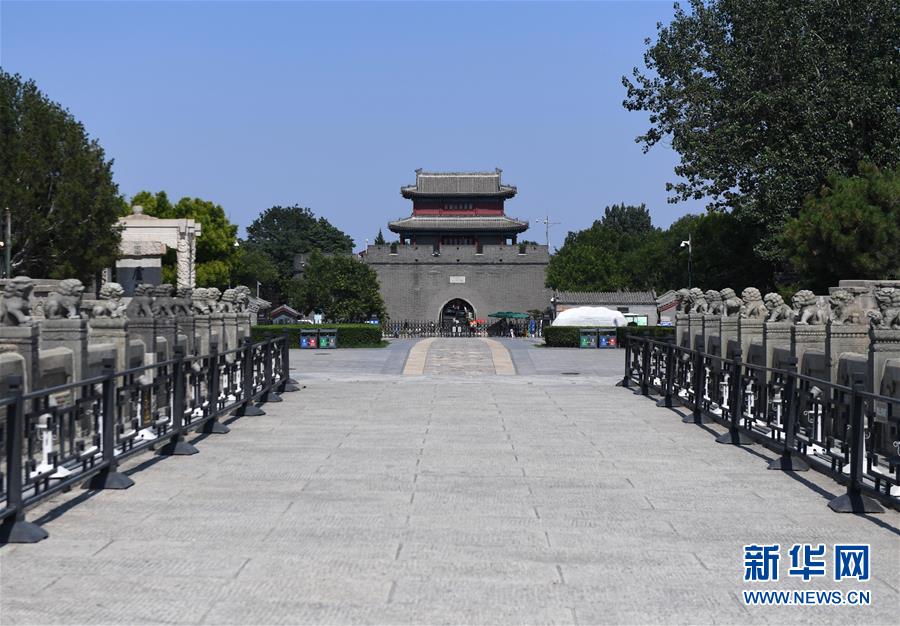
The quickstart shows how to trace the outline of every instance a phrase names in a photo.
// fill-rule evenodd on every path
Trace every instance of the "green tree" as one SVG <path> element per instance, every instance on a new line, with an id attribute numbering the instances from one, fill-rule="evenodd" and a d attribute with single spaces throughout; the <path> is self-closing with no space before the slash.
<path id="1" fill-rule="evenodd" d="M 258 281 L 260 284 L 260 293 L 266 297 L 276 297 L 280 292 L 280 279 L 277 268 L 270 258 L 262 251 L 242 244 L 238 247 L 232 268 L 231 281 L 234 285 L 243 284 L 255 290 Z"/>
<path id="2" fill-rule="evenodd" d="M 877 166 L 894 166 L 900 154 L 900 68 L 897 51 L 900 46 L 900 15 L 895 0 L 852 2 L 833 0 L 691 0 L 688 13 L 677 5 L 672 23 L 658 26 L 657 41 L 647 40 L 646 71 L 635 68 L 632 77 L 622 77 L 627 90 L 626 109 L 650 112 L 650 128 L 636 140 L 647 150 L 666 138 L 681 157 L 675 172 L 681 181 L 667 185 L 676 200 L 708 198 L 710 209 L 731 209 L 756 239 L 754 264 L 766 263 L 773 269 L 785 260 L 779 237 L 787 220 L 799 212 L 804 197 L 820 188 L 832 171 L 842 175 L 856 175 L 858 162 L 865 159 Z"/>
<path id="3" fill-rule="evenodd" d="M 800 284 L 821 292 L 834 285 L 842 278 L 877 279 L 900 279 L 900 166 L 882 171 L 870 164 L 861 164 L 859 176 L 832 176 L 818 194 L 809 196 L 798 216 L 788 222 L 784 238 L 785 248 L 799 274 Z"/>
<path id="4" fill-rule="evenodd" d="M 382 245 L 386 244 L 386 241 L 381 229 L 379 229 L 378 233 L 373 242 L 376 245 Z"/>
<path id="5" fill-rule="evenodd" d="M 383 320 L 386 316 L 385 305 L 381 296 L 376 272 L 367 265 L 352 256 L 343 254 L 327 255 L 315 251 L 309 256 L 302 278 L 291 280 L 288 289 L 288 301 L 293 308 L 305 313 L 321 311 L 328 320 L 335 322 L 360 322 L 375 317 Z"/>
<path id="6" fill-rule="evenodd" d="M 102 269 L 115 264 L 120 238 L 115 222 L 121 214 L 123 203 L 112 177 L 112 160 L 107 160 L 98 142 L 88 136 L 83 126 L 66 110 L 40 92 L 35 83 L 0 70 L 0 208 L 10 207 L 12 224 L 11 273 L 54 278 L 77 277 L 87 282 Z"/>
<path id="7" fill-rule="evenodd" d="M 643 203 L 639 206 L 625 205 L 625 203 L 606 207 L 601 223 L 605 226 L 623 235 L 643 235 L 653 230 L 652 221 L 649 211 Z"/>
<path id="8" fill-rule="evenodd" d="M 144 206 L 144 213 L 151 216 L 166 219 L 193 219 L 201 224 L 201 235 L 196 241 L 196 285 L 222 288 L 228 286 L 232 269 L 236 264 L 238 256 L 236 245 L 237 226 L 233 224 L 227 219 L 224 209 L 214 202 L 197 198 L 183 197 L 174 205 L 170 202 L 166 193 L 162 191 L 155 194 L 147 191 L 141 191 L 132 198 L 132 204 Z M 175 283 L 175 263 L 176 251 L 168 250 L 163 260 L 163 279 L 167 282 Z"/>
<path id="9" fill-rule="evenodd" d="M 247 229 L 247 245 L 268 255 L 278 269 L 281 280 L 287 280 L 292 277 L 294 256 L 299 253 L 307 253 L 317 250 L 330 253 L 348 253 L 352 251 L 353 241 L 350 237 L 332 225 L 324 218 L 316 218 L 310 209 L 295 205 L 290 207 L 274 206 L 262 212 Z"/>

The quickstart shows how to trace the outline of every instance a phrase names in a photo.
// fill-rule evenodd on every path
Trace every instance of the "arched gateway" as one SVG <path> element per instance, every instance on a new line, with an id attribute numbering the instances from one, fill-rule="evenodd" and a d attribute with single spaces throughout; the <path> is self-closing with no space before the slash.
<path id="1" fill-rule="evenodd" d="M 446 303 L 440 310 L 438 321 L 441 326 L 448 326 L 458 324 L 467 327 L 470 321 L 476 319 L 474 307 L 466 300 L 459 298 L 454 298 Z"/>

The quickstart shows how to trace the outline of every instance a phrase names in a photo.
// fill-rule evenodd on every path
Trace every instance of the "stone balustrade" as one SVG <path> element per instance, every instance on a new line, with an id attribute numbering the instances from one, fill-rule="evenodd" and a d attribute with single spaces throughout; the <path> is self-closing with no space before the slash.
<path id="1" fill-rule="evenodd" d="M 176 344 L 182 346 L 187 355 L 206 355 L 214 344 L 222 351 L 237 349 L 248 336 L 255 317 L 248 309 L 250 290 L 242 285 L 222 292 L 214 288 L 179 288 L 176 292 L 171 285 L 138 285 L 132 298 L 123 298 L 123 288 L 116 283 L 105 283 L 97 299 L 84 299 L 84 286 L 76 279 L 41 281 L 21 276 L 1 282 L 4 291 L 0 297 L 0 379 L 10 376 L 22 377 L 26 391 L 69 383 L 99 375 L 105 361 L 112 360 L 117 371 L 148 365 L 172 358 Z"/>

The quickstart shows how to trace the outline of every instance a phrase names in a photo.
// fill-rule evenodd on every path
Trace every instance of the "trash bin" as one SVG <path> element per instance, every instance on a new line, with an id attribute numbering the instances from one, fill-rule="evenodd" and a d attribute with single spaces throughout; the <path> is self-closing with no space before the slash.
<path id="1" fill-rule="evenodd" d="M 598 333 L 597 329 L 579 329 L 580 337 L 579 348 L 597 348 Z"/>
<path id="2" fill-rule="evenodd" d="M 300 349 L 315 349 L 318 345 L 318 331 L 314 330 L 300 330 Z"/>
<path id="3" fill-rule="evenodd" d="M 617 344 L 616 335 L 615 331 L 599 331 L 598 341 L 597 346 L 599 348 L 616 348 Z"/>
<path id="4" fill-rule="evenodd" d="M 321 329 L 318 331 L 319 335 L 319 348 L 324 349 L 333 349 L 337 347 L 337 329 Z"/>

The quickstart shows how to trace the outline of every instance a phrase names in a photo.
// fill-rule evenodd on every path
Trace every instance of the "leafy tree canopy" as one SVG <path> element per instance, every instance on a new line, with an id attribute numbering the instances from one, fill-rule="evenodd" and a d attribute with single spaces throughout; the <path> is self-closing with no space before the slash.
<path id="1" fill-rule="evenodd" d="M 11 251 L 12 274 L 59 278 L 77 277 L 87 282 L 102 269 L 114 265 L 121 236 L 115 226 L 124 204 L 112 177 L 112 160 L 108 160 L 97 141 L 89 138 L 83 126 L 66 110 L 40 92 L 35 83 L 0 70 L 0 208 L 10 207 L 13 239 Z"/>
<path id="2" fill-rule="evenodd" d="M 682 158 L 674 171 L 682 180 L 667 187 L 675 193 L 672 200 L 709 198 L 711 209 L 730 209 L 759 236 L 754 250 L 759 260 L 778 265 L 785 259 L 779 238 L 787 219 L 798 214 L 804 197 L 824 184 L 829 172 L 855 176 L 858 162 L 865 159 L 877 166 L 894 166 L 900 154 L 900 64 L 896 53 L 900 45 L 900 15 L 895 0 L 842 1 L 836 0 L 691 0 L 689 13 L 677 5 L 675 17 L 669 25 L 658 25 L 657 41 L 647 40 L 646 71 L 635 68 L 632 77 L 622 77 L 628 93 L 623 105 L 630 110 L 650 112 L 650 128 L 636 140 L 647 150 L 667 138 Z"/>
<path id="3" fill-rule="evenodd" d="M 373 243 L 376 245 L 382 245 L 386 244 L 386 241 L 381 229 L 380 228 L 377 235 L 375 238 Z"/>
<path id="4" fill-rule="evenodd" d="M 354 257 L 346 254 L 326 255 L 315 250 L 309 257 L 302 278 L 291 280 L 288 290 L 288 301 L 292 307 L 302 312 L 321 311 L 330 322 L 361 322 L 373 317 L 384 319 L 386 315 L 385 305 L 381 296 L 376 272 L 367 265 Z"/>
<path id="5" fill-rule="evenodd" d="M 604 217 L 585 230 L 569 233 L 562 248 L 552 257 L 547 272 L 547 285 L 553 289 L 580 291 L 654 290 L 660 293 L 685 286 L 688 282 L 688 250 L 679 244 L 690 237 L 693 243 L 693 261 L 692 284 L 705 289 L 731 287 L 737 289 L 752 285 L 766 290 L 771 287 L 771 275 L 766 267 L 752 263 L 752 237 L 746 237 L 746 227 L 729 213 L 684 216 L 663 231 L 640 219 L 635 226 L 623 229 L 621 217 L 625 213 L 637 217 L 646 211 L 645 207 L 625 207 L 625 211 L 605 211 Z"/>
<path id="6" fill-rule="evenodd" d="M 285 280 L 291 278 L 293 271 L 293 257 L 299 253 L 307 253 L 317 250 L 329 253 L 348 253 L 352 251 L 353 241 L 350 237 L 332 225 L 324 218 L 316 218 L 310 209 L 295 205 L 290 207 L 274 206 L 262 212 L 258 218 L 247 228 L 247 245 L 268 255 L 277 268 L 281 278 Z"/>
<path id="7" fill-rule="evenodd" d="M 280 287 L 278 269 L 269 257 L 262 251 L 242 244 L 237 250 L 234 260 L 231 280 L 232 284 L 243 284 L 254 290 L 259 281 L 262 295 L 273 298 L 272 294 L 279 292 Z"/>
<path id="8" fill-rule="evenodd" d="M 900 279 L 900 165 L 881 171 L 870 164 L 862 164 L 858 176 L 832 176 L 818 194 L 809 196 L 798 216 L 788 222 L 784 239 L 785 247 L 799 274 L 799 283 L 820 293 L 843 278 L 876 279 Z"/>
<path id="9" fill-rule="evenodd" d="M 193 219 L 201 224 L 201 235 L 196 242 L 196 283 L 201 286 L 227 287 L 232 269 L 236 264 L 237 260 L 236 242 L 237 226 L 229 222 L 223 208 L 214 202 L 197 198 L 183 197 L 173 206 L 164 190 L 154 194 L 147 191 L 141 191 L 132 198 L 132 204 L 142 205 L 146 215 L 166 219 Z M 164 259 L 164 281 L 175 282 L 175 250 L 169 250 Z"/>

